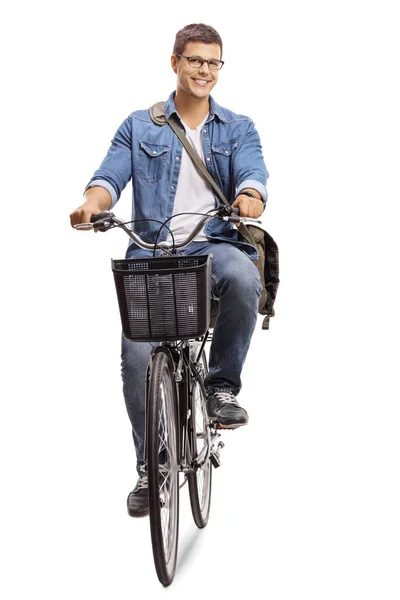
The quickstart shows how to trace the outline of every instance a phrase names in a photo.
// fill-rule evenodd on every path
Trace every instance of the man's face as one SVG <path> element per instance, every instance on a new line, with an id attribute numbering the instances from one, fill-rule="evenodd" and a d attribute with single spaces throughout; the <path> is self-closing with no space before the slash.
<path id="1" fill-rule="evenodd" d="M 207 98 L 213 88 L 216 84 L 218 79 L 219 70 L 210 70 L 207 63 L 198 68 L 194 68 L 190 66 L 186 58 L 179 58 L 174 55 L 171 58 L 171 64 L 174 71 L 177 75 L 177 91 L 199 99 Z M 205 59 L 220 59 L 221 48 L 217 43 L 207 44 L 200 42 L 188 42 L 185 47 L 181 55 L 188 56 L 196 56 Z"/>

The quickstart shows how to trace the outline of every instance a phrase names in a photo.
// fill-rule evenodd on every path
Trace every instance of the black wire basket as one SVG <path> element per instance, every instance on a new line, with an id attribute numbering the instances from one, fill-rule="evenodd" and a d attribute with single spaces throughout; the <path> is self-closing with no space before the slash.
<path id="1" fill-rule="evenodd" d="M 117 293 L 123 332 L 126 338 L 133 341 L 167 341 L 191 339 L 205 334 L 209 326 L 210 318 L 211 286 L 211 255 L 199 255 L 197 256 L 176 256 L 118 260 L 112 260 L 112 267 Z"/>

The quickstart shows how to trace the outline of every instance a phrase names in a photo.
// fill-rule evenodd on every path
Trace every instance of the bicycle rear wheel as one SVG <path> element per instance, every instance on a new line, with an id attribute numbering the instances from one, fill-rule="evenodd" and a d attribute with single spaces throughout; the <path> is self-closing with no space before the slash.
<path id="1" fill-rule="evenodd" d="M 164 586 L 168 586 L 172 581 L 175 573 L 178 543 L 179 517 L 178 437 L 177 432 L 177 401 L 173 362 L 167 349 L 160 347 L 155 352 L 152 359 L 150 375 L 148 401 L 147 444 L 149 494 L 149 510 L 151 534 L 154 562 L 158 578 Z"/>
<path id="2" fill-rule="evenodd" d="M 212 468 L 210 458 L 208 458 L 202 464 L 193 471 L 188 473 L 189 494 L 193 518 L 197 527 L 204 528 L 207 524 L 209 516 L 211 498 L 212 476 Z M 197 458 L 209 448 L 210 444 L 210 434 L 208 424 L 208 420 L 205 403 L 206 399 L 203 392 L 204 388 L 198 380 L 193 380 L 192 393 L 191 414 L 189 422 L 189 428 L 192 434 L 193 459 Z M 208 371 L 206 358 L 204 350 L 197 365 L 200 372 L 200 378 L 203 381 Z"/>

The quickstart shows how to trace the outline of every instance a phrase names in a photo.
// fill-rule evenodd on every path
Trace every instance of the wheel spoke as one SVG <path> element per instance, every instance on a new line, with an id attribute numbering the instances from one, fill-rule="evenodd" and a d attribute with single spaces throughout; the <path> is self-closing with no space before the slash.
<path id="1" fill-rule="evenodd" d="M 210 503 L 211 485 L 211 467 L 209 458 L 195 469 L 194 473 L 189 474 L 189 489 L 192 511 L 195 522 L 198 527 L 203 527 L 207 524 Z M 208 420 L 205 408 L 205 399 L 203 395 L 203 388 L 197 380 L 193 386 L 193 411 L 195 435 L 194 438 L 195 450 L 195 456 L 199 457 L 202 453 L 205 457 L 210 443 L 210 438 L 208 424 Z M 204 353 L 197 366 L 200 376 L 203 380 L 207 372 L 207 365 Z"/>
<path id="2" fill-rule="evenodd" d="M 166 352 L 156 352 L 153 362 L 149 396 L 149 413 L 152 417 L 152 425 L 149 425 L 148 447 L 149 459 L 149 480 L 151 484 L 150 520 L 154 558 L 158 576 L 162 583 L 168 583 L 172 580 L 175 569 L 177 548 L 178 518 L 178 490 L 176 412 L 176 401 L 171 360 Z M 151 413 L 152 405 L 155 410 Z"/>
<path id="3" fill-rule="evenodd" d="M 160 387 L 159 445 L 158 446 L 159 461 L 162 460 L 162 465 L 159 464 L 159 485 L 160 513 L 162 532 L 163 545 L 166 563 L 170 561 L 171 549 L 174 533 L 174 520 L 172 515 L 174 507 L 173 505 L 174 499 L 171 493 L 171 484 L 173 480 L 175 463 L 173 453 L 173 436 L 169 430 L 168 425 L 168 416 L 167 397 L 170 390 L 166 389 L 168 382 L 162 381 Z"/>

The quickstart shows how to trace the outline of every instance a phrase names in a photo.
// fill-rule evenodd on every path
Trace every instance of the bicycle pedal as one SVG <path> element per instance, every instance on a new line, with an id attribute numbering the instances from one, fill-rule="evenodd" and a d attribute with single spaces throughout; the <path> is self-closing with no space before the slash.
<path id="1" fill-rule="evenodd" d="M 216 429 L 220 431 L 232 431 L 239 428 L 244 426 L 248 424 L 246 423 L 235 424 L 225 425 L 220 425 L 219 422 L 216 426 Z"/>
<path id="2" fill-rule="evenodd" d="M 219 468 L 217 467 L 221 466 L 221 462 L 219 456 L 220 455 L 212 454 L 211 453 L 210 458 L 211 462 L 214 467 L 215 468 Z"/>

